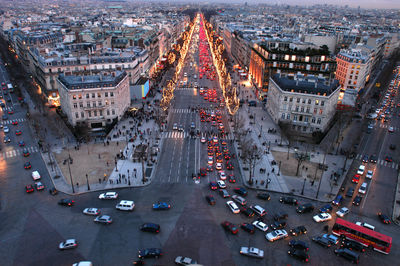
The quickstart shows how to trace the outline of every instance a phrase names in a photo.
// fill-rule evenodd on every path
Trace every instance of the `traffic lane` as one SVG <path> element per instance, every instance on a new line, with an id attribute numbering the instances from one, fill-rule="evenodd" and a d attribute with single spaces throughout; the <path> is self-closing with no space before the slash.
<path id="1" fill-rule="evenodd" d="M 170 161 L 175 157 L 176 147 L 176 143 L 175 139 L 169 138 L 165 138 L 163 141 L 163 145 L 162 149 L 169 152 L 161 152 L 161 154 L 159 162 L 156 168 L 156 173 L 154 178 L 152 182 L 161 183 L 172 182 L 173 180 L 172 172 L 173 170 L 172 165 L 173 167 L 173 161 Z"/>

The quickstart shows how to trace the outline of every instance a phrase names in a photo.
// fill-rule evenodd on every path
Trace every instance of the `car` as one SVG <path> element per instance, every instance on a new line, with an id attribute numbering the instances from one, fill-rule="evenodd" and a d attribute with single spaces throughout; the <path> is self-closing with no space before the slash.
<path id="1" fill-rule="evenodd" d="M 362 196 L 358 195 L 357 195 L 354 199 L 352 203 L 354 205 L 359 206 L 362 200 Z"/>
<path id="2" fill-rule="evenodd" d="M 336 236 L 332 234 L 325 234 L 321 237 L 327 238 L 330 242 L 333 245 L 337 245 L 339 241 L 339 238 Z"/>
<path id="3" fill-rule="evenodd" d="M 24 141 L 20 141 L 19 140 L 18 145 L 21 147 L 25 146 L 25 142 Z"/>
<path id="4" fill-rule="evenodd" d="M 288 214 L 287 213 L 282 211 L 279 211 L 275 213 L 273 217 L 274 220 L 276 221 L 283 220 L 288 218 Z"/>
<path id="5" fill-rule="evenodd" d="M 374 172 L 372 170 L 368 170 L 366 176 L 366 178 L 371 179 L 372 179 Z"/>
<path id="6" fill-rule="evenodd" d="M 333 208 L 330 204 L 327 204 L 323 206 L 319 209 L 319 212 L 324 213 L 329 213 L 331 212 Z"/>
<path id="7" fill-rule="evenodd" d="M 30 184 L 29 184 L 25 186 L 25 189 L 26 193 L 30 193 L 34 192 L 34 189 L 32 185 Z"/>
<path id="8" fill-rule="evenodd" d="M 2 142 L 7 143 L 11 142 L 11 138 L 9 136 L 5 135 L 4 137 L 4 141 Z"/>
<path id="9" fill-rule="evenodd" d="M 346 207 L 343 207 L 336 212 L 336 213 L 339 217 L 343 217 L 351 211 Z"/>
<path id="10" fill-rule="evenodd" d="M 195 129 L 196 127 L 195 122 L 191 122 L 191 127 L 190 125 L 191 129 Z"/>
<path id="11" fill-rule="evenodd" d="M 298 203 L 296 199 L 292 197 L 280 197 L 280 200 L 278 200 L 282 203 L 292 205 L 297 205 Z"/>
<path id="12" fill-rule="evenodd" d="M 320 213 L 316 215 L 313 218 L 314 221 L 318 223 L 320 222 L 324 222 L 332 219 L 332 216 L 328 213 Z"/>
<path id="13" fill-rule="evenodd" d="M 371 154 L 370 161 L 372 163 L 377 163 L 377 156 L 378 155 L 374 154 L 372 156 Z"/>
<path id="14" fill-rule="evenodd" d="M 352 182 L 358 184 L 360 179 L 360 175 L 356 174 L 355 174 L 352 179 Z"/>
<path id="15" fill-rule="evenodd" d="M 364 174 L 365 169 L 365 165 L 360 165 L 357 171 L 357 174 L 360 175 L 360 176 Z"/>
<path id="16" fill-rule="evenodd" d="M 229 207 L 232 212 L 236 214 L 240 212 L 240 210 L 236 203 L 232 201 L 227 201 L 226 203 L 228 207 Z"/>
<path id="17" fill-rule="evenodd" d="M 345 248 L 342 248 L 334 250 L 334 252 L 337 256 L 341 256 L 350 261 L 353 263 L 358 264 L 359 260 L 359 254 L 349 249 Z"/>
<path id="18" fill-rule="evenodd" d="M 284 230 L 276 230 L 266 234 L 266 239 L 271 242 L 273 242 L 280 239 L 288 237 L 288 235 L 286 231 Z"/>
<path id="19" fill-rule="evenodd" d="M 248 193 L 246 189 L 242 187 L 237 187 L 233 189 L 234 192 L 240 195 L 245 197 L 245 195 L 246 197 Z"/>
<path id="20" fill-rule="evenodd" d="M 235 225 L 228 221 L 225 221 L 221 223 L 221 226 L 227 231 L 228 231 L 232 234 L 236 234 L 238 233 L 238 229 Z"/>
<path id="21" fill-rule="evenodd" d="M 201 143 L 205 143 L 206 142 L 206 138 L 204 136 L 202 137 L 201 137 L 200 141 Z"/>
<path id="22" fill-rule="evenodd" d="M 33 171 L 32 174 L 32 179 L 35 181 L 41 179 L 41 177 L 38 171 Z"/>
<path id="23" fill-rule="evenodd" d="M 354 193 L 354 188 L 349 188 L 346 193 L 346 197 L 352 197 Z"/>
<path id="24" fill-rule="evenodd" d="M 159 224 L 151 223 L 145 223 L 140 226 L 140 230 L 144 232 L 159 233 L 160 229 L 160 225 Z"/>
<path id="25" fill-rule="evenodd" d="M 213 190 L 217 190 L 218 187 L 216 186 L 218 186 L 217 183 L 218 182 L 215 182 L 211 181 L 210 184 L 210 189 Z"/>
<path id="26" fill-rule="evenodd" d="M 301 249 L 293 248 L 293 247 L 289 249 L 288 252 L 289 255 L 295 257 L 295 258 L 300 260 L 304 262 L 308 262 L 309 260 L 309 256 L 307 252 L 305 250 Z"/>
<path id="27" fill-rule="evenodd" d="M 7 115 L 3 114 L 2 119 L 3 120 L 8 120 L 8 119 Z"/>
<path id="28" fill-rule="evenodd" d="M 188 257 L 178 256 L 175 259 L 175 264 L 180 265 L 193 265 L 197 264 L 197 261 L 194 260 Z"/>
<path id="29" fill-rule="evenodd" d="M 298 236 L 302 234 L 306 234 L 307 232 L 307 230 L 305 226 L 298 226 L 294 228 L 289 231 L 292 236 Z"/>
<path id="30" fill-rule="evenodd" d="M 111 224 L 112 222 L 112 218 L 110 216 L 106 215 L 100 215 L 98 216 L 94 219 L 95 224 L 96 223 Z"/>
<path id="31" fill-rule="evenodd" d="M 388 132 L 393 133 L 394 131 L 394 127 L 393 126 L 389 126 L 388 128 Z"/>
<path id="32" fill-rule="evenodd" d="M 306 242 L 298 240 L 294 240 L 294 239 L 290 241 L 289 241 L 288 245 L 291 247 L 302 250 L 307 251 L 309 250 L 309 246 Z"/>
<path id="33" fill-rule="evenodd" d="M 227 161 L 226 164 L 226 169 L 231 170 L 235 169 L 234 168 L 231 162 Z"/>
<path id="34" fill-rule="evenodd" d="M 154 203 L 152 207 L 154 211 L 155 210 L 169 210 L 171 207 L 171 205 L 165 202 L 157 202 L 159 203 Z"/>
<path id="35" fill-rule="evenodd" d="M 254 234 L 255 230 L 255 226 L 249 223 L 242 223 L 240 227 L 245 231 L 251 234 Z"/>
<path id="36" fill-rule="evenodd" d="M 377 214 L 382 223 L 386 224 L 390 224 L 391 222 L 388 216 L 380 212 Z"/>
<path id="37" fill-rule="evenodd" d="M 312 212 L 314 210 L 314 206 L 310 203 L 307 203 L 305 204 L 300 205 L 296 208 L 296 212 L 299 213 L 303 213 Z"/>
<path id="38" fill-rule="evenodd" d="M 368 161 L 368 157 L 369 159 L 368 155 L 364 155 L 362 161 L 362 162 L 367 163 Z"/>
<path id="39" fill-rule="evenodd" d="M 213 160 L 213 156 L 208 156 L 208 165 L 212 165 L 214 163 Z"/>
<path id="40" fill-rule="evenodd" d="M 215 168 L 217 169 L 215 170 L 221 170 L 222 168 L 222 163 L 218 163 L 217 161 Z"/>
<path id="41" fill-rule="evenodd" d="M 174 123 L 173 126 L 173 130 L 178 130 L 178 126 L 177 123 Z"/>
<path id="42" fill-rule="evenodd" d="M 361 243 L 347 239 L 344 239 L 341 244 L 341 248 L 348 248 L 348 249 L 357 251 L 361 252 L 365 252 L 365 248 Z"/>
<path id="43" fill-rule="evenodd" d="M 77 247 L 78 245 L 77 241 L 75 240 L 77 239 L 68 239 L 65 241 L 60 243 L 59 245 L 59 249 L 61 250 L 72 249 Z"/>
<path id="44" fill-rule="evenodd" d="M 265 209 L 258 205 L 253 205 L 249 207 L 257 214 L 257 215 L 263 217 L 261 216 L 265 216 L 267 213 L 265 210 Z"/>
<path id="45" fill-rule="evenodd" d="M 8 126 L 4 126 L 3 131 L 4 133 L 8 133 L 9 131 L 9 127 Z"/>
<path id="46" fill-rule="evenodd" d="M 101 212 L 100 209 L 96 208 L 86 208 L 83 210 L 83 214 L 89 215 L 93 215 L 96 216 L 100 215 Z"/>
<path id="47" fill-rule="evenodd" d="M 40 182 L 36 182 L 35 185 L 35 187 L 37 191 L 44 190 L 45 188 L 44 184 Z"/>
<path id="48" fill-rule="evenodd" d="M 391 156 L 385 156 L 385 161 L 388 162 L 392 162 L 393 160 Z"/>
<path id="49" fill-rule="evenodd" d="M 362 194 L 366 194 L 368 184 L 365 182 L 363 183 L 362 183 L 358 191 L 358 192 Z"/>
<path id="50" fill-rule="evenodd" d="M 215 198 L 211 195 L 207 195 L 206 198 L 207 202 L 211 205 L 215 205 L 216 203 L 216 202 Z"/>
<path id="51" fill-rule="evenodd" d="M 362 227 L 370 229 L 370 230 L 375 231 L 375 226 L 372 225 L 364 222 L 356 222 L 355 224 L 359 226 L 363 226 Z"/>
<path id="52" fill-rule="evenodd" d="M 266 232 L 268 229 L 268 225 L 261 221 L 255 220 L 257 221 L 255 221 L 252 223 L 255 227 L 264 232 Z"/>
<path id="53" fill-rule="evenodd" d="M 28 157 L 30 154 L 28 150 L 26 149 L 23 150 L 23 155 L 24 157 Z"/>
<path id="54" fill-rule="evenodd" d="M 271 225 L 271 229 L 275 230 L 280 229 L 282 229 L 286 227 L 287 223 L 285 220 L 281 220 L 277 221 L 274 221 Z"/>
<path id="55" fill-rule="evenodd" d="M 226 185 L 224 181 L 220 180 L 218 180 L 217 183 L 219 188 L 223 189 L 226 188 Z"/>
<path id="56" fill-rule="evenodd" d="M 264 256 L 264 251 L 260 249 L 253 247 L 241 247 L 240 250 L 240 254 L 251 257 L 258 258 L 263 258 Z"/>
<path id="57" fill-rule="evenodd" d="M 14 120 L 12 121 L 12 125 L 18 125 L 18 121 Z"/>
<path id="58" fill-rule="evenodd" d="M 14 112 L 11 108 L 9 111 L 8 109 L 8 113 L 9 115 L 14 114 Z"/>
<path id="59" fill-rule="evenodd" d="M 153 257 L 158 258 L 158 257 L 163 255 L 162 250 L 158 248 L 149 248 L 145 249 L 139 250 L 138 255 L 138 257 L 142 259 L 143 258 L 149 258 Z"/>
<path id="60" fill-rule="evenodd" d="M 16 130 L 15 134 L 17 135 L 21 135 L 22 133 L 22 131 L 20 130 Z"/>
<path id="61" fill-rule="evenodd" d="M 240 208 L 240 212 L 246 216 L 246 217 L 250 217 L 249 218 L 254 216 L 255 215 L 254 211 L 251 208 L 243 206 L 241 207 Z"/>
<path id="62" fill-rule="evenodd" d="M 232 195 L 232 199 L 236 202 L 240 204 L 241 206 L 245 206 L 247 203 L 247 202 L 243 197 L 236 195 Z"/>
<path id="63" fill-rule="evenodd" d="M 395 150 L 396 149 L 396 145 L 394 144 L 390 144 L 389 148 L 392 150 Z"/>
<path id="64" fill-rule="evenodd" d="M 222 180 L 226 180 L 226 175 L 224 171 L 219 171 L 219 178 Z"/>
<path id="65" fill-rule="evenodd" d="M 265 200 L 269 201 L 271 198 L 269 193 L 260 192 L 262 193 L 257 193 L 257 198 L 264 200 Z"/>
<path id="66" fill-rule="evenodd" d="M 235 176 L 233 176 L 232 174 L 228 176 L 228 181 L 231 183 L 236 183 L 236 181 Z"/>
<path id="67" fill-rule="evenodd" d="M 58 205 L 67 206 L 72 206 L 74 205 L 74 201 L 70 199 L 60 199 L 58 203 Z"/>
<path id="68" fill-rule="evenodd" d="M 116 192 L 108 192 L 100 194 L 98 198 L 101 199 L 117 199 L 118 197 L 118 193 Z"/>
<path id="69" fill-rule="evenodd" d="M 207 171 L 206 168 L 200 168 L 200 176 L 206 176 L 207 175 Z"/>
<path id="70" fill-rule="evenodd" d="M 313 241 L 326 248 L 328 248 L 332 245 L 330 241 L 326 238 L 322 236 L 316 236 L 312 238 Z"/>
<path id="71" fill-rule="evenodd" d="M 230 195 L 226 189 L 220 189 L 219 191 L 220 195 L 224 198 L 226 198 L 230 197 Z"/>

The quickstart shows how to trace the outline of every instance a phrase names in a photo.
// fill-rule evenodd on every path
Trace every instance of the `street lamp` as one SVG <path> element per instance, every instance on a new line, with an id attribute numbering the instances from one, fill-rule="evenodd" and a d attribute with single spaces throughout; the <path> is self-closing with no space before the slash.
<path id="1" fill-rule="evenodd" d="M 88 174 L 86 174 L 87 186 L 88 192 L 90 190 L 90 186 L 88 180 Z"/>
<path id="2" fill-rule="evenodd" d="M 302 196 L 304 194 L 304 190 L 306 181 L 306 177 L 305 176 L 302 189 L 301 194 Z"/>
<path id="3" fill-rule="evenodd" d="M 71 185 L 72 189 L 72 193 L 76 193 L 75 192 L 73 184 L 72 176 L 70 166 L 70 162 L 71 158 L 69 153 L 69 157 L 67 161 L 68 161 L 68 167 L 70 178 Z"/>
<path id="4" fill-rule="evenodd" d="M 277 174 L 279 177 L 280 173 L 281 165 L 281 161 L 279 161 L 279 163 L 278 174 Z"/>

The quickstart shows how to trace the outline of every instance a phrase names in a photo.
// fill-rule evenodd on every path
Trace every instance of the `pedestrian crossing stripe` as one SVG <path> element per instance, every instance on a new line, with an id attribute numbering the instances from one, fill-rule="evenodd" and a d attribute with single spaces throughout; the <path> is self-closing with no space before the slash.
<path id="1" fill-rule="evenodd" d="M 18 156 L 22 156 L 23 155 L 23 151 L 26 150 L 30 153 L 34 153 L 39 152 L 39 149 L 37 147 L 31 146 L 32 147 L 23 148 L 15 150 L 11 150 L 6 152 L 0 153 L 0 159 L 4 159 L 11 158 Z"/>
<path id="2" fill-rule="evenodd" d="M 172 109 L 172 113 L 190 113 L 195 112 L 190 109 Z"/>
<path id="3" fill-rule="evenodd" d="M 397 163 L 392 162 L 388 162 L 382 159 L 378 159 L 377 162 L 377 164 L 387 167 L 394 168 L 392 169 L 397 169 L 399 168 L 399 164 Z M 356 157 L 357 160 L 361 160 L 363 156 L 362 154 L 357 154 Z"/>
<path id="4" fill-rule="evenodd" d="M 13 124 L 12 123 L 13 121 L 22 122 L 23 122 L 27 119 L 23 118 L 19 118 L 17 119 L 2 121 L 1 120 L 0 124 L 5 125 Z"/>
<path id="5" fill-rule="evenodd" d="M 181 88 L 179 87 L 174 90 L 193 90 L 196 88 L 185 87 Z"/>
<path id="6" fill-rule="evenodd" d="M 189 135 L 185 132 L 181 132 L 174 131 L 170 132 L 163 132 L 162 137 L 165 138 L 169 138 L 180 139 L 184 138 Z"/>

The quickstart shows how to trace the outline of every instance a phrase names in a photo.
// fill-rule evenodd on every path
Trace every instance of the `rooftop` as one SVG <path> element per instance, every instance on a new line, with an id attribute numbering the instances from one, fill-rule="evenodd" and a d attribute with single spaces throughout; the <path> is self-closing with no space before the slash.
<path id="1" fill-rule="evenodd" d="M 66 76 L 64 74 L 60 74 L 58 79 L 60 83 L 62 83 L 68 90 L 81 89 L 109 87 L 113 87 L 117 86 L 120 82 L 128 74 L 124 71 L 116 71 L 109 73 L 105 72 L 97 75 L 83 76 L 70 75 Z"/>

